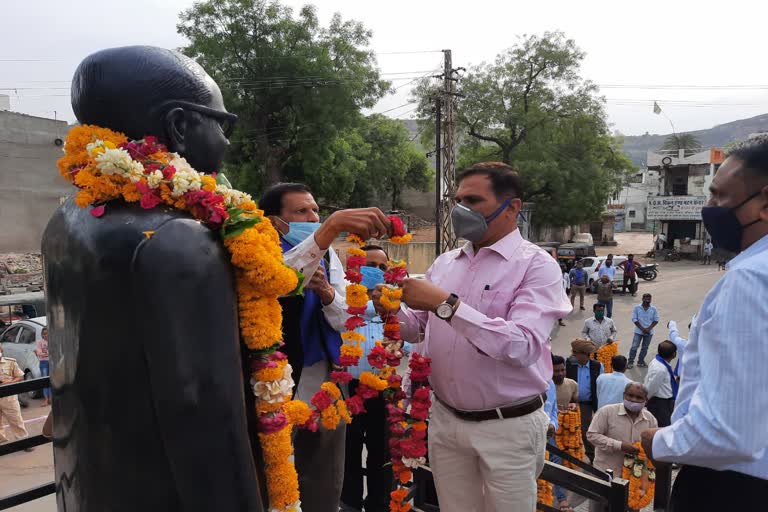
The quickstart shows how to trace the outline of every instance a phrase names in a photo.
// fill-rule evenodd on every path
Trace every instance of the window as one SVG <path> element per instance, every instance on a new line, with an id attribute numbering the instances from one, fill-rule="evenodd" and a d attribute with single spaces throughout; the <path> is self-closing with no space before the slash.
<path id="1" fill-rule="evenodd" d="M 28 344 L 35 343 L 36 339 L 35 330 L 31 328 L 26 326 L 22 326 L 21 330 L 21 334 L 19 338 L 18 343 L 23 344 Z"/>
<path id="2" fill-rule="evenodd" d="M 634 210 L 629 210 L 628 213 L 628 217 L 631 218 L 635 218 L 636 216 L 636 211 Z"/>
<path id="3" fill-rule="evenodd" d="M 15 343 L 17 335 L 20 329 L 20 326 L 15 326 L 9 328 L 5 331 L 0 339 L 0 343 Z"/>

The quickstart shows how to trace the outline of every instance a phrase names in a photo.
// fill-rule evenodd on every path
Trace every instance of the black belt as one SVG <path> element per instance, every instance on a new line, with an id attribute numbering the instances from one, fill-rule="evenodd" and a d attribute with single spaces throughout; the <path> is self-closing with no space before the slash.
<path id="1" fill-rule="evenodd" d="M 543 406 L 546 401 L 546 394 L 540 395 L 526 402 L 516 405 L 488 410 L 480 411 L 464 411 L 455 408 L 446 403 L 435 394 L 435 398 L 445 407 L 451 411 L 456 416 L 461 419 L 468 421 L 482 421 L 498 419 L 506 419 L 524 416 L 537 410 Z"/>

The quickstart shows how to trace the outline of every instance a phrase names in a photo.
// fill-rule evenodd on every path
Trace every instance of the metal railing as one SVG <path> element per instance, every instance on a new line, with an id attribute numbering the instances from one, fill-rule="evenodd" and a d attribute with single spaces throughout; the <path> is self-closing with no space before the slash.
<path id="1" fill-rule="evenodd" d="M 11 495 L 0 498 L 0 510 L 5 510 L 55 493 L 55 482 L 51 482 Z M 49 377 L 44 377 L 16 383 L 0 385 L 0 398 L 43 389 L 50 386 Z M 50 440 L 41 435 L 29 437 L 6 444 L 0 445 L 0 456 L 18 452 L 46 444 L 51 442 Z"/>

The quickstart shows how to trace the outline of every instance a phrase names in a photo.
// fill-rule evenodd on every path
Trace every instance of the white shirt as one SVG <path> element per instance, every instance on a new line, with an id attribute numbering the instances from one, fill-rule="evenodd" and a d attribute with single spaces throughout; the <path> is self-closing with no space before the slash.
<path id="1" fill-rule="evenodd" d="M 726 273 L 707 295 L 692 325 L 683 361 L 683 372 L 672 425 L 658 431 L 653 440 L 653 454 L 658 460 L 699 466 L 719 470 L 731 470 L 768 480 L 768 394 L 765 390 L 765 366 L 768 359 L 768 243 L 767 235 L 730 261 Z"/>
<path id="2" fill-rule="evenodd" d="M 686 347 L 688 343 L 687 339 L 681 337 L 676 322 L 672 320 L 668 322 L 669 336 L 669 340 L 676 345 L 677 351 L 678 370 L 679 374 L 682 374 L 683 363 L 682 363 Z M 695 314 L 691 322 L 695 321 Z"/>
<path id="3" fill-rule="evenodd" d="M 570 278 L 568 274 L 564 273 L 562 277 L 562 284 L 563 290 L 567 292 L 571 285 L 570 282 Z"/>
<path id="4" fill-rule="evenodd" d="M 703 247 L 705 256 L 706 255 L 711 255 L 713 247 L 714 246 L 710 243 L 705 243 Z"/>
<path id="5" fill-rule="evenodd" d="M 615 277 L 616 268 L 614 265 L 608 266 L 604 264 L 603 264 L 600 269 L 598 273 L 598 278 L 602 277 L 604 275 L 608 275 L 611 281 L 613 281 Z"/>
<path id="6" fill-rule="evenodd" d="M 593 317 L 587 319 L 582 330 L 582 335 L 586 336 L 597 345 L 598 348 L 607 344 L 609 340 L 611 341 L 615 340 L 616 330 L 615 325 L 612 319 L 605 317 L 601 322 Z"/>
<path id="7" fill-rule="evenodd" d="M 345 296 L 347 283 L 343 266 L 335 251 L 331 250 L 329 254 L 330 258 L 329 273 L 329 283 L 335 290 L 335 295 L 332 302 L 322 308 L 325 318 L 333 329 L 340 332 L 345 330 L 345 323 L 349 316 L 346 310 L 347 306 Z M 291 249 L 283 255 L 284 263 L 288 266 L 302 273 L 308 281 L 317 269 L 327 250 L 320 249 L 313 236 L 310 236 L 301 243 Z"/>
<path id="8" fill-rule="evenodd" d="M 665 399 L 673 398 L 673 393 L 670 379 L 670 375 L 666 367 L 654 357 L 648 366 L 648 371 L 645 378 L 644 384 L 648 390 L 648 397 L 651 398 L 655 397 Z"/>

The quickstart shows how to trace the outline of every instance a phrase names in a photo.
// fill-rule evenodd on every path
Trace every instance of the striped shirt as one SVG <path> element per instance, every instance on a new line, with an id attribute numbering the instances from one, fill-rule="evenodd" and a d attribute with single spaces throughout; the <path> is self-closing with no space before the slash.
<path id="1" fill-rule="evenodd" d="M 765 363 L 768 359 L 768 237 L 765 236 L 731 261 L 726 273 L 707 295 L 691 327 L 689 341 L 684 354 L 681 383 L 672 425 L 657 432 L 653 442 L 653 454 L 658 460 L 700 466 L 717 470 L 731 470 L 768 480 L 768 393 L 764 388 Z"/>

